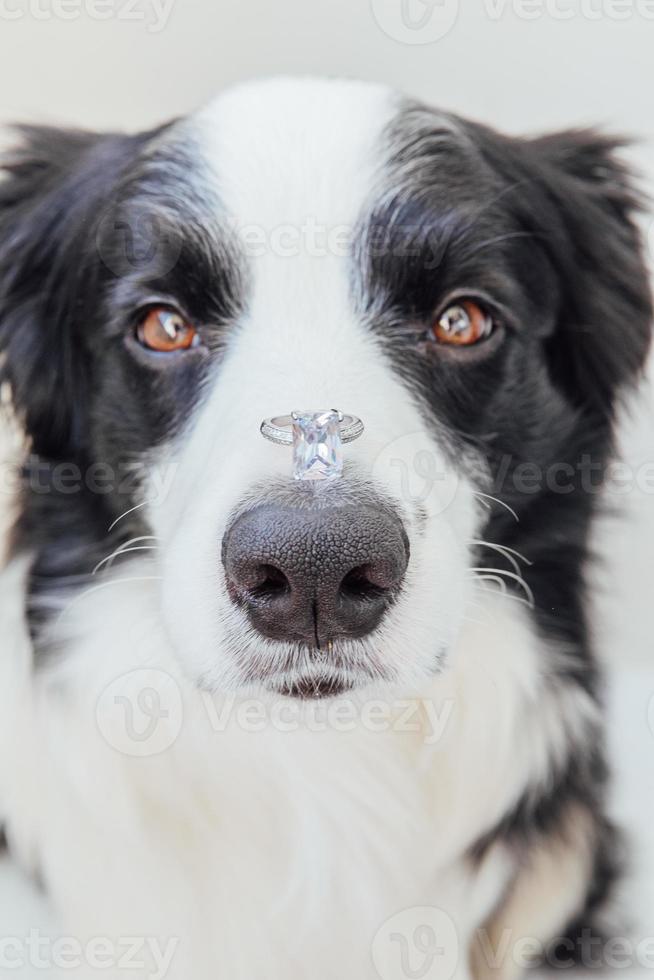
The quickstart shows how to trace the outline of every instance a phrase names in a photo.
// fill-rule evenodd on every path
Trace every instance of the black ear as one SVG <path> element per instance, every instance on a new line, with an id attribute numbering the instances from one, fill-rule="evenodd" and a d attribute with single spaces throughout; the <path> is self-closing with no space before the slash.
<path id="1" fill-rule="evenodd" d="M 636 379 L 645 361 L 651 341 L 652 309 L 648 272 L 635 217 L 642 204 L 630 172 L 618 156 L 624 141 L 607 138 L 592 131 L 570 131 L 525 142 L 522 147 L 529 155 L 530 172 L 535 173 L 551 213 L 543 243 L 558 273 L 562 288 L 558 329 L 547 344 L 553 376 L 574 402 L 610 418 L 618 392 Z"/>
<path id="2" fill-rule="evenodd" d="M 0 160 L 0 381 L 9 382 L 14 406 L 37 453 L 53 458 L 77 454 L 84 448 L 86 391 L 91 383 L 83 339 L 84 310 L 80 306 L 82 296 L 94 296 L 94 280 L 100 273 L 95 232 L 110 191 L 114 187 L 132 138 L 40 127 L 20 127 L 18 147 Z"/>

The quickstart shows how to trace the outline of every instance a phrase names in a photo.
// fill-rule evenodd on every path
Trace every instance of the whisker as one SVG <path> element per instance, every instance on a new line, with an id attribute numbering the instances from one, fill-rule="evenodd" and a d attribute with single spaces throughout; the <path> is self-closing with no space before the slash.
<path id="1" fill-rule="evenodd" d="M 130 539 L 123 543 L 110 554 L 101 560 L 94 568 L 91 574 L 95 575 L 98 569 L 106 562 L 111 562 L 111 560 L 123 553 L 133 550 L 138 550 L 131 547 L 139 542 L 149 540 L 156 541 L 160 539 L 155 535 L 142 535 Z M 153 545 L 152 550 L 158 549 L 158 545 Z M 147 550 L 145 548 L 141 550 Z"/>
<path id="2" fill-rule="evenodd" d="M 517 574 L 520 575 L 520 566 L 513 556 L 504 552 L 500 546 L 491 545 L 485 542 L 477 542 L 473 541 L 472 543 L 482 545 L 495 551 L 502 555 L 511 565 Z"/>
<path id="3" fill-rule="evenodd" d="M 536 607 L 533 593 L 530 587 L 521 575 L 510 571 L 493 568 L 488 568 L 481 567 L 468 569 L 472 574 L 483 573 L 488 573 L 515 581 L 524 591 L 532 608 Z"/>
<path id="4" fill-rule="evenodd" d="M 506 509 L 514 518 L 519 523 L 519 518 L 516 512 L 505 502 L 500 499 L 488 494 L 477 491 L 473 491 L 473 494 L 478 497 L 482 497 L 488 500 L 493 501 Z"/>
<path id="5" fill-rule="evenodd" d="M 484 581 L 495 582 L 500 588 L 502 595 L 506 594 L 507 588 L 506 584 L 503 579 L 499 576 L 493 575 L 476 575 L 475 578 L 479 581 Z M 478 570 L 472 569 L 471 571 L 480 571 Z"/>
<path id="6" fill-rule="evenodd" d="M 533 178 L 529 177 L 525 178 L 521 178 L 515 181 L 503 188 L 492 197 L 483 203 L 477 210 L 474 215 L 475 222 L 492 206 L 499 202 L 504 196 L 509 194 L 522 186 L 533 182 Z"/>
<path id="7" fill-rule="evenodd" d="M 496 547 L 500 548 L 503 552 L 507 552 L 515 556 L 529 566 L 533 566 L 533 562 L 529 559 L 523 554 L 515 549 L 504 545 L 496 545 Z M 490 544 L 487 541 L 486 544 Z"/>
<path id="8" fill-rule="evenodd" d="M 141 546 L 126 548 L 122 548 L 101 560 L 94 568 L 91 574 L 95 575 L 102 566 L 106 563 L 108 568 L 112 567 L 113 562 L 116 558 L 129 553 L 145 551 L 147 550 L 154 551 L 159 550 L 157 545 L 143 545 Z"/>
<path id="9" fill-rule="evenodd" d="M 153 501 L 145 500 L 140 503 L 130 508 L 118 516 L 111 524 L 108 528 L 108 533 L 112 531 L 115 526 L 125 517 L 132 513 L 136 510 L 146 505 Z"/>
<path id="10" fill-rule="evenodd" d="M 501 545 L 492 543 L 477 539 L 471 539 L 470 544 L 490 549 L 502 555 L 511 565 L 517 574 L 521 574 L 521 570 L 516 559 L 520 559 L 528 565 L 531 566 L 533 563 L 520 553 L 514 549 Z"/>
<path id="11" fill-rule="evenodd" d="M 499 594 L 504 598 L 519 602 L 531 609 L 534 608 L 523 598 L 513 593 L 505 591 L 503 591 Z M 496 590 L 492 588 L 487 588 L 480 584 L 479 587 L 484 592 L 497 594 Z M 477 576 L 477 582 L 481 583 L 482 581 L 489 580 L 495 580 L 494 577 L 482 576 Z"/>
<path id="12" fill-rule="evenodd" d="M 468 254 L 471 256 L 491 245 L 518 238 L 533 238 L 537 236 L 530 232 L 514 232 L 512 233 L 508 233 L 488 239 L 480 243 L 472 250 Z"/>

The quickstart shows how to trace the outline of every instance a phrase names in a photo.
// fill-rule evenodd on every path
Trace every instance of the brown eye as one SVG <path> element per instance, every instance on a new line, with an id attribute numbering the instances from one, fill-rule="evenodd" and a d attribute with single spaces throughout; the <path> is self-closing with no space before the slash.
<path id="1" fill-rule="evenodd" d="M 431 328 L 433 335 L 438 342 L 444 344 L 462 346 L 470 346 L 482 341 L 491 335 L 495 327 L 495 323 L 489 313 L 472 300 L 462 300 L 451 305 L 440 315 Z"/>
<path id="2" fill-rule="evenodd" d="M 190 323 L 177 311 L 164 307 L 154 307 L 148 311 L 137 327 L 137 337 L 142 346 L 154 351 L 163 352 L 170 352 L 189 349 L 199 343 L 199 338 L 194 326 Z"/>

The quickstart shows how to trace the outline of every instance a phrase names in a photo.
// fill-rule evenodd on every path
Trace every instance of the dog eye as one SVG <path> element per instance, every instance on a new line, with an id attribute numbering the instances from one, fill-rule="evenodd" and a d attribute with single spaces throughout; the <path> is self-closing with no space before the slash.
<path id="1" fill-rule="evenodd" d="M 188 349 L 199 344 L 199 337 L 194 326 L 177 311 L 166 307 L 154 307 L 149 310 L 138 324 L 136 332 L 137 339 L 142 346 L 151 350 L 165 353 Z"/>
<path id="2" fill-rule="evenodd" d="M 471 346 L 490 337 L 496 327 L 492 316 L 475 301 L 465 299 L 449 305 L 437 318 L 431 328 L 432 335 L 441 344 L 461 346 Z"/>

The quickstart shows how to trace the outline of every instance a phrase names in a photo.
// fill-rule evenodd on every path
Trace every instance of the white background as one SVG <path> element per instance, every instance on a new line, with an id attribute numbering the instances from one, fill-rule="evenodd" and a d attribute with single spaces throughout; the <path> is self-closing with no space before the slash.
<path id="1" fill-rule="evenodd" d="M 0 122 L 31 120 L 99 128 L 137 128 L 149 126 L 201 104 L 227 84 L 249 77 L 277 73 L 346 75 L 384 81 L 412 95 L 513 132 L 532 132 L 573 125 L 597 124 L 640 140 L 631 155 L 647 181 L 654 182 L 654 0 L 460 0 L 437 0 L 431 16 L 421 0 L 407 0 L 408 15 L 416 21 L 426 14 L 426 27 L 414 30 L 401 20 L 401 0 L 171 0 L 139 0 L 141 6 L 126 6 L 126 0 L 0 0 Z M 654 740 L 647 712 L 654 689 L 653 627 L 654 623 L 654 496 L 635 492 L 612 501 L 618 514 L 600 534 L 602 561 L 598 564 L 595 621 L 599 647 L 610 665 L 611 732 L 617 777 L 616 808 L 635 833 L 634 873 L 641 881 L 627 892 L 628 903 L 640 915 L 642 935 L 654 935 L 654 866 L 650 820 L 654 812 Z M 651 392 L 624 428 L 623 453 L 636 465 L 654 460 L 654 429 Z M 25 928 L 31 920 L 7 871 L 0 875 L 0 931 Z M 424 43 L 451 18 L 454 22 L 443 37 Z M 643 221 L 644 233 L 654 249 L 650 218 Z"/>
<path id="2" fill-rule="evenodd" d="M 445 37 L 435 43 L 402 43 L 381 29 L 379 22 L 416 42 L 429 37 L 429 24 L 423 32 L 404 29 L 400 17 L 401 0 L 140 0 L 141 7 L 129 14 L 124 0 L 63 0 L 67 21 L 55 16 L 59 0 L 0 0 L 0 119 L 34 119 L 76 123 L 92 127 L 141 127 L 186 111 L 211 97 L 223 86 L 246 77 L 278 73 L 338 74 L 384 81 L 421 98 L 514 131 L 533 130 L 572 124 L 600 123 L 649 140 L 654 132 L 654 1 L 645 0 L 526 0 L 439 0 L 447 14 L 459 12 L 456 23 Z M 169 15 L 162 30 L 155 31 L 157 3 L 166 4 Z M 417 19 L 427 9 L 421 0 L 409 0 L 410 15 Z M 116 15 L 107 20 L 95 19 L 99 11 L 112 12 Z M 434 18 L 443 16 L 437 5 Z"/>

